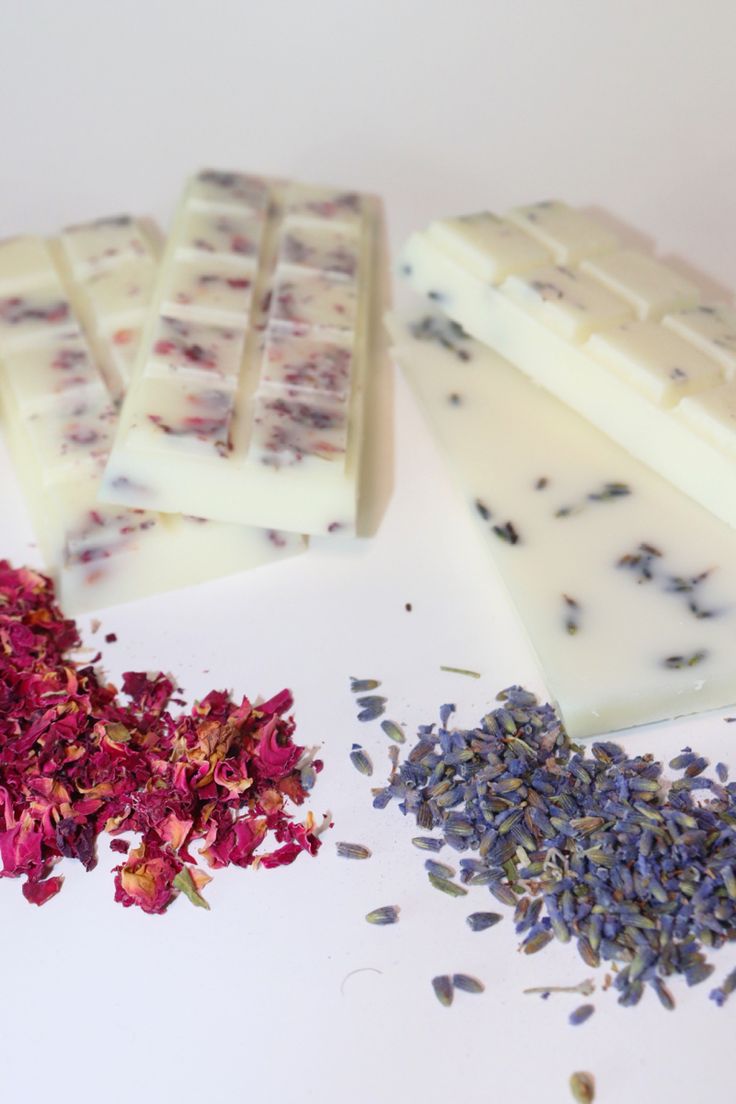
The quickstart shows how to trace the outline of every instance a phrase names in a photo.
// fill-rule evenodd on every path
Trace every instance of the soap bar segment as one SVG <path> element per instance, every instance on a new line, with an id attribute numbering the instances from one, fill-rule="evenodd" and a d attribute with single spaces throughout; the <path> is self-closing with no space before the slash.
<path id="1" fill-rule="evenodd" d="M 0 298 L 14 297 L 47 281 L 49 277 L 51 259 L 46 245 L 43 239 L 28 236 L 5 240 L 0 255 Z"/>
<path id="2" fill-rule="evenodd" d="M 736 309 L 722 305 L 703 305 L 669 315 L 663 319 L 664 325 L 675 332 L 723 366 L 729 380 L 736 378 Z"/>
<path id="3" fill-rule="evenodd" d="M 117 267 L 124 263 L 149 258 L 151 254 L 151 246 L 142 227 L 131 215 L 120 215 L 70 227 L 61 232 L 61 241 L 76 277 L 83 280 L 96 272 Z"/>
<path id="4" fill-rule="evenodd" d="M 62 336 L 73 336 L 79 333 L 79 328 L 72 316 L 70 305 L 58 280 L 50 275 L 44 286 L 0 299 L 0 347 L 7 350 L 31 347 L 36 344 L 41 336 L 46 339 L 53 339 Z"/>
<path id="5" fill-rule="evenodd" d="M 70 393 L 80 397 L 107 397 L 107 390 L 98 370 L 91 357 L 87 343 L 81 335 L 62 335 L 41 345 L 17 352 L 7 359 L 5 367 L 6 381 L 23 416 L 57 406 L 60 400 Z"/>
<path id="6" fill-rule="evenodd" d="M 587 346 L 592 355 L 606 364 L 659 405 L 670 407 L 686 396 L 716 387 L 722 380 L 721 367 L 676 334 L 652 322 L 634 322 L 592 336 Z"/>
<path id="7" fill-rule="evenodd" d="M 500 283 L 509 275 L 522 273 L 550 264 L 553 258 L 551 252 L 513 224 L 487 212 L 480 213 L 437 221 L 429 225 L 428 234 L 440 247 L 481 280 Z"/>
<path id="8" fill-rule="evenodd" d="M 350 336 L 337 333 L 315 337 L 300 334 L 291 328 L 283 328 L 273 325 L 268 331 L 261 373 L 261 391 L 271 387 L 291 393 L 312 392 L 343 398 L 347 396 L 350 383 L 352 352 Z"/>
<path id="9" fill-rule="evenodd" d="M 146 315 L 157 268 L 159 251 L 158 230 L 144 220 L 128 215 L 119 215 L 73 226 L 62 231 L 58 239 L 49 243 L 54 263 L 73 293 L 77 317 L 83 327 L 95 361 L 116 404 L 120 402 L 129 382 L 129 366 L 138 331 Z"/>
<path id="10" fill-rule="evenodd" d="M 478 538 L 513 601 L 551 693 L 573 739 L 736 703 L 736 669 L 733 663 L 733 642 L 736 637 L 736 565 L 733 530 L 700 508 L 488 348 L 475 341 L 444 315 L 419 307 L 390 323 L 395 357 L 416 396 L 467 505 Z M 703 400 L 697 396 L 682 401 L 680 410 Z M 731 408 L 736 418 L 736 388 Z"/>
<path id="11" fill-rule="evenodd" d="M 507 214 L 508 221 L 517 226 L 552 252 L 556 263 L 565 265 L 576 262 L 584 258 L 606 253 L 616 248 L 618 243 L 615 235 L 596 219 L 559 201 L 540 202 L 512 210 Z"/>
<path id="12" fill-rule="evenodd" d="M 736 379 L 730 382 L 684 400 L 678 408 L 678 415 L 689 428 L 728 453 L 736 462 Z"/>
<path id="13" fill-rule="evenodd" d="M 510 276 L 502 286 L 502 292 L 511 298 L 533 317 L 538 319 L 572 342 L 584 341 L 593 331 L 621 324 L 633 315 L 626 302 L 581 272 L 562 267 L 547 267 L 523 276 Z"/>
<path id="14" fill-rule="evenodd" d="M 102 489 L 104 500 L 127 505 L 315 534 L 355 531 L 366 390 L 380 330 L 382 221 L 380 203 L 372 196 L 207 169 L 187 184 L 173 226 Z"/>
<path id="15" fill-rule="evenodd" d="M 302 549 L 303 541 L 295 536 L 98 502 L 99 485 L 119 416 L 114 394 L 100 368 L 138 344 L 138 329 L 115 329 L 117 323 L 139 319 L 146 308 L 157 260 L 157 245 L 141 221 L 125 217 L 80 226 L 47 243 L 36 237 L 0 243 L 0 271 L 9 300 L 18 304 L 17 321 L 0 330 L 0 396 L 8 441 L 46 564 L 55 577 L 63 606 L 74 613 L 181 586 L 275 560 Z M 38 306 L 46 294 L 65 305 L 61 327 L 49 323 L 49 311 Z M 207 416 L 214 419 L 215 393 L 209 377 L 203 389 Z M 13 285 L 13 265 L 18 264 L 18 286 Z M 200 335 L 187 334 L 190 350 Z M 144 259 L 140 242 L 149 253 Z"/>
<path id="16" fill-rule="evenodd" d="M 658 319 L 667 313 L 695 306 L 699 300 L 699 292 L 696 286 L 662 263 L 647 255 L 631 249 L 621 249 L 581 262 L 581 270 L 596 279 L 612 292 L 626 300 L 634 309 L 640 320 Z"/>
<path id="17" fill-rule="evenodd" d="M 555 252 L 558 265 L 515 273 L 496 285 L 477 276 L 478 266 L 444 244 L 434 225 L 409 239 L 399 267 L 412 287 L 437 305 L 466 332 L 492 348 L 687 495 L 727 523 L 736 528 L 736 469 L 732 456 L 736 443 L 736 429 L 727 415 L 718 419 L 719 433 L 698 432 L 696 418 L 679 415 L 679 405 L 699 395 L 710 419 L 721 396 L 723 379 L 733 379 L 736 360 L 736 333 L 734 311 L 700 304 L 659 317 L 660 312 L 694 296 L 693 288 L 658 262 L 644 263 L 639 256 L 618 249 L 607 228 L 587 215 L 554 202 L 510 213 L 507 219 Z M 474 244 L 481 253 L 486 248 L 483 234 L 478 234 Z M 457 220 L 446 220 L 451 232 Z"/>

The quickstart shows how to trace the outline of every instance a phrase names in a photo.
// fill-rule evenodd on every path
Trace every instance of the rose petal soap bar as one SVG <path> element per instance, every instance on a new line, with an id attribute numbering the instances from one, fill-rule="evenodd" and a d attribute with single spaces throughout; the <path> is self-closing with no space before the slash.
<path id="1" fill-rule="evenodd" d="M 514 210 L 504 219 L 485 213 L 440 221 L 410 239 L 404 251 L 401 269 L 415 290 L 427 295 L 470 334 L 497 351 L 644 463 L 729 525 L 736 526 L 736 313 L 730 308 L 701 304 L 697 287 L 652 257 L 620 246 L 613 235 L 597 220 L 557 201 Z"/>
<path id="2" fill-rule="evenodd" d="M 138 330 L 156 271 L 156 242 L 142 222 L 125 216 L 73 227 L 51 242 L 30 236 L 0 243 L 0 397 L 5 417 L 5 430 L 46 563 L 56 578 L 64 608 L 75 613 L 238 571 L 302 550 L 304 540 L 293 535 L 97 503 L 98 488 L 118 419 L 117 399 L 126 384 L 130 356 L 138 342 Z"/>
<path id="3" fill-rule="evenodd" d="M 270 526 L 314 534 L 354 531 L 366 392 L 379 331 L 382 233 L 380 203 L 371 197 L 229 173 L 204 171 L 188 183 L 172 229 L 100 495 L 107 501 L 149 509 L 191 513 L 216 520 Z"/>
<path id="4" fill-rule="evenodd" d="M 571 735 L 580 737 L 736 703 L 736 536 L 729 527 L 705 511 L 488 348 L 470 338 L 451 319 L 419 308 L 413 315 L 391 321 L 395 358 L 404 371 L 471 512 L 476 530 L 519 613 L 552 695 L 556 699 Z"/>

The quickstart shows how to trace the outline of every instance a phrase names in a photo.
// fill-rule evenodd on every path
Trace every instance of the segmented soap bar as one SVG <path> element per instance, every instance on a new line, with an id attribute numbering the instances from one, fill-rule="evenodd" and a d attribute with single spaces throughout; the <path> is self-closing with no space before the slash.
<path id="1" fill-rule="evenodd" d="M 700 302 L 698 288 L 655 258 L 621 246 L 599 220 L 556 201 L 518 209 L 502 219 L 487 213 L 439 221 L 411 238 L 403 254 L 402 271 L 415 289 L 428 296 L 471 335 L 489 345 L 670 482 L 730 525 L 736 526 L 736 310 Z"/>
<path id="2" fill-rule="evenodd" d="M 141 327 L 146 317 L 160 258 L 160 236 L 156 227 L 149 221 L 120 215 L 70 227 L 61 232 L 57 250 L 67 268 L 76 292 L 75 304 L 109 389 L 117 402 L 121 401 L 130 382 L 131 368 L 140 340 Z"/>
<path id="3" fill-rule="evenodd" d="M 391 321 L 395 357 L 416 395 L 467 505 L 478 535 L 519 614 L 548 686 L 573 737 L 585 736 L 736 703 L 736 667 L 733 660 L 736 631 L 736 566 L 733 530 L 698 506 L 483 344 L 470 339 L 458 324 L 421 306 L 407 316 Z M 478 580 L 482 590 L 493 590 L 494 579 Z"/>
<path id="4" fill-rule="evenodd" d="M 255 566 L 300 549 L 304 542 L 290 535 L 99 503 L 96 498 L 118 418 L 116 399 L 125 378 L 124 362 L 116 359 L 120 348 L 135 350 L 138 326 L 156 267 L 156 244 L 143 221 L 123 216 L 72 227 L 50 242 L 37 237 L 23 237 L 0 243 L 0 398 L 5 416 L 5 429 L 46 563 L 57 579 L 64 608 L 75 613 Z"/>
<path id="5" fill-rule="evenodd" d="M 355 526 L 357 487 L 363 431 L 364 391 L 377 329 L 380 207 L 375 198 L 231 173 L 204 171 L 188 182 L 174 222 L 104 482 L 103 495 L 107 500 L 146 508 L 188 512 L 225 521 L 274 526 L 307 533 L 352 532 Z"/>

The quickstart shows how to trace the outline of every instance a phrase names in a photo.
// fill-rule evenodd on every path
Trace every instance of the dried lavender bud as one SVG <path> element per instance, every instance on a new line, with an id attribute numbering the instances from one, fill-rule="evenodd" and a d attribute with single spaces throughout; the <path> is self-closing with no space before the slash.
<path id="1" fill-rule="evenodd" d="M 371 776 L 373 772 L 373 766 L 369 757 L 360 744 L 353 744 L 350 754 L 351 761 L 356 769 L 361 773 L 367 776 Z"/>
<path id="2" fill-rule="evenodd" d="M 354 693 L 363 693 L 368 692 L 377 688 L 381 685 L 379 680 L 371 679 L 358 679 L 353 677 L 351 680 L 351 691 Z"/>
<path id="3" fill-rule="evenodd" d="M 465 896 L 468 891 L 464 887 L 453 882 L 446 878 L 431 872 L 428 875 L 428 879 L 431 885 L 435 888 L 449 896 L 456 897 Z"/>
<path id="4" fill-rule="evenodd" d="M 466 922 L 473 932 L 482 931 L 494 926 L 502 920 L 502 916 L 494 912 L 476 912 L 469 914 L 466 918 Z"/>
<path id="5" fill-rule="evenodd" d="M 362 860 L 371 857 L 371 852 L 369 848 L 364 845 L 345 842 L 336 842 L 336 848 L 338 857 Z"/>
<path id="6" fill-rule="evenodd" d="M 472 976 L 460 973 L 455 973 L 452 977 L 452 983 L 455 988 L 470 994 L 479 994 L 483 992 L 485 988 L 482 982 Z"/>
<path id="7" fill-rule="evenodd" d="M 484 886 L 496 900 L 516 910 L 514 920 L 526 955 L 540 952 L 553 940 L 574 941 L 584 962 L 592 968 L 607 960 L 620 964 L 615 983 L 621 1005 L 633 1007 L 651 987 L 665 1008 L 675 1007 L 673 997 L 661 978 L 678 973 L 692 986 L 701 982 L 712 972 L 703 952 L 736 937 L 736 783 L 728 784 L 725 768 L 708 778 L 706 760 L 687 747 L 671 764 L 685 773 L 672 783 L 663 777 L 663 765 L 650 755 L 628 756 L 623 748 L 607 740 L 579 746 L 570 742 L 555 711 L 518 686 L 499 693 L 500 705 L 469 730 L 452 726 L 453 705 L 442 706 L 438 724 L 420 726 L 416 743 L 390 779 L 389 799 L 434 835 L 413 838 L 420 849 L 439 850 L 443 843 L 460 853 L 460 886 L 445 876 L 441 863 L 428 869 L 433 887 L 456 896 L 470 886 Z M 662 554 L 650 545 L 639 546 L 637 570 L 657 563 Z M 474 913 L 466 920 L 473 931 L 488 925 Z M 714 991 L 713 1000 L 726 999 L 729 985 Z M 708 801 L 697 800 L 705 789 Z"/>
<path id="8" fill-rule="evenodd" d="M 445 845 L 445 841 L 442 839 L 418 836 L 412 838 L 412 844 L 419 849 L 429 851 L 438 852 Z"/>
<path id="9" fill-rule="evenodd" d="M 376 719 L 383 714 L 385 710 L 386 698 L 378 695 L 370 695 L 357 698 L 356 701 L 361 708 L 357 718 L 360 722 L 366 722 Z"/>
<path id="10" fill-rule="evenodd" d="M 573 1011 L 569 1016 L 569 1023 L 574 1026 L 580 1025 L 587 1021 L 593 1014 L 595 1010 L 593 1004 L 583 1004 Z"/>
<path id="11" fill-rule="evenodd" d="M 381 728 L 387 736 L 398 744 L 403 744 L 406 740 L 405 734 L 399 725 L 390 720 L 385 720 L 381 722 Z"/>
<path id="12" fill-rule="evenodd" d="M 446 975 L 442 975 L 432 979 L 432 985 L 436 996 L 438 1000 L 443 1006 L 448 1007 L 452 1004 L 454 994 L 452 981 L 450 977 Z"/>
<path id="13" fill-rule="evenodd" d="M 397 923 L 399 918 L 399 907 L 392 905 L 390 906 L 383 906 L 373 910 L 368 913 L 365 918 L 369 923 L 379 926 L 391 925 Z"/>

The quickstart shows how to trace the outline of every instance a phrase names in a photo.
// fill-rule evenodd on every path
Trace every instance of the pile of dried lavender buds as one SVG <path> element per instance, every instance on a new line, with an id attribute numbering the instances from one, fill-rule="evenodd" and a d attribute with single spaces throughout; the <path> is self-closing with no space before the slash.
<path id="1" fill-rule="evenodd" d="M 635 1005 L 649 986 L 668 1010 L 675 1004 L 664 979 L 679 973 L 690 986 L 704 981 L 714 972 L 704 953 L 736 938 L 736 783 L 728 783 L 726 767 L 718 763 L 715 778 L 706 776 L 707 761 L 687 747 L 669 765 L 682 776 L 670 781 L 652 755 L 629 757 L 619 745 L 600 741 L 581 747 L 570 742 L 555 711 L 518 686 L 499 694 L 500 705 L 471 730 L 450 727 L 454 705 L 442 706 L 439 724 L 420 726 L 417 741 L 402 764 L 395 762 L 387 786 L 374 790 L 374 807 L 384 809 L 393 801 L 427 833 L 412 842 L 426 851 L 440 851 L 445 845 L 461 854 L 459 883 L 451 869 L 432 863 L 428 877 L 434 887 L 453 896 L 465 896 L 467 886 L 484 886 L 501 903 L 512 908 L 523 952 L 536 953 L 554 939 L 574 943 L 585 964 L 595 968 L 605 961 L 615 962 L 615 985 L 621 1005 Z M 720 1005 L 736 987 L 735 970 L 710 996 Z"/>
<path id="2" fill-rule="evenodd" d="M 195 842 L 210 869 L 229 865 L 273 867 L 290 863 L 302 852 L 316 854 L 320 840 L 310 813 L 303 824 L 294 821 L 289 806 L 301 804 L 321 764 L 293 742 L 294 720 L 285 716 L 293 702 L 288 690 L 255 707 L 246 697 L 235 703 L 226 692 L 211 691 L 188 713 L 170 713 L 174 682 L 164 674 L 125 673 L 121 697 L 114 686 L 102 682 L 93 664 L 77 665 L 71 654 L 82 645 L 77 628 L 56 606 L 51 581 L 34 571 L 0 562 L 0 877 L 24 877 L 23 894 L 39 906 L 60 891 L 63 878 L 52 873 L 62 856 L 79 860 L 87 870 L 96 864 L 96 842 L 102 831 L 112 835 L 111 849 L 126 857 L 115 869 L 115 899 L 126 906 L 137 905 L 149 913 L 160 913 L 182 892 L 195 904 L 207 907 L 200 891 L 211 878 L 191 854 Z M 268 852 L 260 851 L 270 840 L 278 846 Z M 134 847 L 123 835 L 136 835 Z"/>

